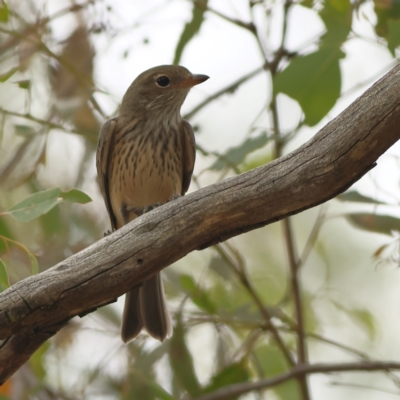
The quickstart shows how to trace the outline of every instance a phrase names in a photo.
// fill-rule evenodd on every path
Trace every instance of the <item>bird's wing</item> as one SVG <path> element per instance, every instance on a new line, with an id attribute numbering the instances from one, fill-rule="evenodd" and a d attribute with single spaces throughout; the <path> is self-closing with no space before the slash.
<path id="1" fill-rule="evenodd" d="M 183 121 L 183 133 L 182 137 L 183 145 L 183 167 L 182 186 L 182 190 L 181 194 L 184 195 L 187 191 L 190 185 L 192 175 L 194 167 L 195 162 L 196 152 L 195 139 L 192 127 L 187 121 Z"/>
<path id="2" fill-rule="evenodd" d="M 112 145 L 116 123 L 116 119 L 110 119 L 105 122 L 102 127 L 100 131 L 98 144 L 96 156 L 96 164 L 98 176 L 98 180 L 101 192 L 104 199 L 105 203 L 110 219 L 113 230 L 116 229 L 116 219 L 112 209 L 109 193 L 108 180 L 108 167 L 110 163 L 109 161 Z"/>

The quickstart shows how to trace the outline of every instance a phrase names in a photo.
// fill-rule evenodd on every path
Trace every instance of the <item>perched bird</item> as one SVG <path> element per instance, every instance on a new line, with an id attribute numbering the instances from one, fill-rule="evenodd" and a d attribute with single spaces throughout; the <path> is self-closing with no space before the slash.
<path id="1" fill-rule="evenodd" d="M 108 212 L 113 230 L 118 229 L 144 212 L 151 206 L 164 203 L 186 193 L 189 187 L 195 160 L 195 140 L 191 125 L 180 116 L 180 109 L 190 89 L 208 79 L 207 75 L 194 75 L 182 66 L 172 65 L 163 65 L 146 70 L 134 80 L 124 96 L 117 117 L 106 121 L 100 130 L 96 161 L 100 187 Z M 159 273 L 144 282 L 142 286 L 132 289 L 126 296 L 121 332 L 122 340 L 126 343 L 136 337 L 143 328 L 153 337 L 162 341 L 172 334 L 172 325 L 163 290 L 162 280 Z"/>

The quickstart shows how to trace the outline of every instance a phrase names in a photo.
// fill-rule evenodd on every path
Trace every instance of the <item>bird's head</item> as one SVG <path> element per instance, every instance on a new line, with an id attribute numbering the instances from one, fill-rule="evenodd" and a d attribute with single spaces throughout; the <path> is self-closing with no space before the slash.
<path id="1" fill-rule="evenodd" d="M 140 74 L 133 82 L 125 94 L 121 105 L 120 114 L 126 114 L 133 113 L 137 111 L 146 113 L 148 112 L 179 113 L 181 107 L 190 89 L 194 86 L 203 82 L 209 78 L 207 75 L 193 74 L 184 67 L 176 65 L 162 65 L 150 69 Z"/>

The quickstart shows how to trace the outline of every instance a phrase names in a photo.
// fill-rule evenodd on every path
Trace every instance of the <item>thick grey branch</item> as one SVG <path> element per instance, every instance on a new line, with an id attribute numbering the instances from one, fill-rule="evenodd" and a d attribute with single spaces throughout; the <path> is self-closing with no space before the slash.
<path id="1" fill-rule="evenodd" d="M 399 64 L 335 119 L 328 124 L 309 141 L 295 151 L 268 164 L 244 174 L 230 178 L 169 203 L 135 220 L 114 233 L 44 272 L 19 282 L 0 294 L 0 339 L 8 339 L 0 349 L 0 382 L 5 380 L 20 366 L 21 356 L 15 364 L 10 354 L 19 351 L 15 344 L 17 338 L 40 338 L 42 333 L 51 336 L 50 332 L 76 315 L 82 315 L 110 302 L 144 280 L 192 251 L 281 219 L 329 200 L 345 190 L 372 168 L 379 156 L 400 138 L 400 66 Z M 25 359 L 29 358 L 32 347 L 23 349 Z"/>

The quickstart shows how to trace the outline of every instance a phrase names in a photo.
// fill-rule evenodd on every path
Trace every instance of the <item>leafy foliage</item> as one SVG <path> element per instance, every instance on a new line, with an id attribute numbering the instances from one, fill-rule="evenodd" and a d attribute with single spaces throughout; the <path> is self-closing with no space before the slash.
<path id="1" fill-rule="evenodd" d="M 63 192 L 58 188 L 51 189 L 36 193 L 26 198 L 11 208 L 2 215 L 9 215 L 19 222 L 28 222 L 48 212 L 58 204 L 64 200 L 66 201 L 84 204 L 91 201 L 90 197 L 84 193 L 76 189 L 72 189 L 67 192 Z"/>
<path id="2" fill-rule="evenodd" d="M 183 52 L 185 48 L 188 44 L 199 31 L 204 21 L 205 12 L 207 11 L 208 0 L 197 0 L 193 2 L 192 17 L 191 21 L 186 24 L 181 35 L 178 43 L 176 47 L 175 52 L 173 64 L 179 64 Z"/>
<path id="3" fill-rule="evenodd" d="M 281 72 L 276 77 L 274 83 L 274 88 L 277 93 L 283 93 L 298 101 L 305 115 L 305 123 L 310 126 L 316 125 L 331 109 L 339 98 L 341 89 L 341 74 L 339 66 L 340 59 L 344 57 L 343 52 L 334 47 L 327 47 L 310 54 L 296 58 Z"/>

